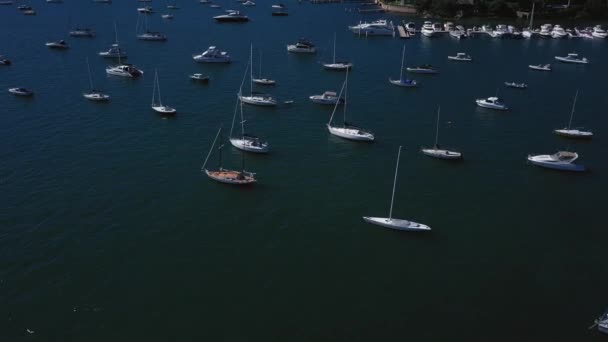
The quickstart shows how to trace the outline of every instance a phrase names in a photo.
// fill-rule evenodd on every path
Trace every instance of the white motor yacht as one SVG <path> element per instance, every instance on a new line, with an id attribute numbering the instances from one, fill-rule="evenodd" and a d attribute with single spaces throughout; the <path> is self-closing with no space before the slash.
<path id="1" fill-rule="evenodd" d="M 99 52 L 99 56 L 106 58 L 127 58 L 127 54 L 126 51 L 121 49 L 118 44 L 112 44 L 112 45 L 109 50 L 105 51 Z"/>
<path id="2" fill-rule="evenodd" d="M 139 69 L 135 66 L 130 64 L 118 64 L 120 65 L 110 66 L 106 68 L 106 74 L 110 75 L 135 78 L 143 75 L 143 71 Z"/>
<path id="3" fill-rule="evenodd" d="M 416 24 L 412 22 L 409 22 L 405 24 L 405 29 L 406 29 L 408 33 L 413 34 L 417 33 Z"/>
<path id="4" fill-rule="evenodd" d="M 584 57 L 580 58 L 577 53 L 569 53 L 568 55 L 564 57 L 560 56 L 555 56 L 555 59 L 562 62 L 569 63 L 583 64 L 587 64 L 589 63 L 588 59 Z"/>
<path id="5" fill-rule="evenodd" d="M 536 65 L 529 65 L 529 68 L 533 70 L 544 71 L 551 71 L 551 65 L 549 64 L 540 64 Z"/>
<path id="6" fill-rule="evenodd" d="M 243 14 L 242 15 L 239 11 L 231 10 L 227 10 L 225 14 L 220 15 L 212 17 L 218 22 L 245 22 L 249 21 L 249 17 Z"/>
<path id="7" fill-rule="evenodd" d="M 528 161 L 534 165 L 547 168 L 556 170 L 569 171 L 574 171 L 578 172 L 585 171 L 585 167 L 582 165 L 572 163 L 579 158 L 578 154 L 574 152 L 562 151 L 558 151 L 557 153 L 550 155 L 530 155 L 527 157 Z"/>
<path id="8" fill-rule="evenodd" d="M 507 26 L 508 25 L 499 24 L 501 25 L 497 25 L 495 31 L 494 29 L 493 33 L 496 38 L 501 38 L 509 33 Z"/>
<path id="9" fill-rule="evenodd" d="M 69 47 L 69 45 L 63 40 L 58 40 L 60 41 L 52 42 L 47 42 L 45 45 L 50 48 L 53 49 L 68 49 Z"/>
<path id="10" fill-rule="evenodd" d="M 442 33 L 444 32 L 443 27 L 444 26 L 440 23 L 436 23 L 438 22 L 432 24 L 433 28 L 433 29 L 435 32 L 436 33 Z"/>
<path id="11" fill-rule="evenodd" d="M 454 56 L 448 56 L 449 61 L 450 60 L 459 61 L 470 62 L 473 60 L 472 57 L 465 53 L 461 53 L 458 53 Z"/>
<path id="12" fill-rule="evenodd" d="M 354 33 L 359 35 L 370 36 L 390 36 L 394 35 L 394 27 L 393 23 L 383 19 L 367 23 L 361 23 L 358 25 L 348 27 Z"/>
<path id="13" fill-rule="evenodd" d="M 422 27 L 421 31 L 422 35 L 426 36 L 427 37 L 431 37 L 434 35 L 435 31 L 431 22 L 429 21 L 425 21 Z"/>
<path id="14" fill-rule="evenodd" d="M 231 63 L 231 57 L 226 53 L 228 52 L 221 51 L 215 46 L 210 46 L 207 50 L 202 53 L 198 55 L 193 55 L 193 60 L 200 63 Z"/>
<path id="15" fill-rule="evenodd" d="M 476 102 L 479 107 L 498 110 L 508 110 L 508 108 L 502 100 L 497 97 L 490 97 L 486 99 L 477 99 Z"/>
<path id="16" fill-rule="evenodd" d="M 162 32 L 150 31 L 146 31 L 142 33 L 137 35 L 137 39 L 147 41 L 165 41 L 167 40 L 167 36 L 161 33 Z"/>
<path id="17" fill-rule="evenodd" d="M 315 45 L 310 42 L 309 40 L 302 38 L 295 44 L 287 45 L 287 50 L 288 52 L 297 53 L 301 53 L 312 54 L 316 53 L 316 49 Z"/>
<path id="18" fill-rule="evenodd" d="M 266 94 L 259 94 L 253 93 L 248 96 L 246 96 L 240 95 L 239 97 L 242 102 L 246 104 L 261 106 L 266 107 L 273 107 L 277 105 L 277 101 L 271 96 Z"/>
<path id="19" fill-rule="evenodd" d="M 33 95 L 33 93 L 32 91 L 22 87 L 17 87 L 13 88 L 10 88 L 8 89 L 9 93 L 14 94 L 12 95 L 19 96 L 28 97 Z"/>
<path id="20" fill-rule="evenodd" d="M 138 13 L 149 14 L 155 13 L 154 12 L 153 8 L 149 6 L 144 6 L 146 7 L 137 8 Z"/>
<path id="21" fill-rule="evenodd" d="M 202 83 L 208 83 L 210 79 L 210 77 L 202 74 L 200 73 L 196 73 L 189 75 L 189 77 L 192 81 L 194 81 Z"/>
<path id="22" fill-rule="evenodd" d="M 605 39 L 608 35 L 608 33 L 607 31 L 603 29 L 601 25 L 596 25 L 593 29 L 592 36 L 595 38 Z"/>
<path id="23" fill-rule="evenodd" d="M 336 92 L 332 91 L 325 91 L 323 94 L 319 95 L 313 95 L 309 96 L 309 99 L 314 103 L 325 105 L 335 105 L 338 103 L 342 103 L 343 99 L 339 98 Z"/>
<path id="24" fill-rule="evenodd" d="M 439 72 L 437 69 L 432 66 L 428 64 L 424 65 L 423 65 L 415 67 L 410 67 L 406 68 L 407 71 L 411 73 L 426 74 L 438 74 Z"/>
<path id="25" fill-rule="evenodd" d="M 568 33 L 564 30 L 564 28 L 559 25 L 555 25 L 552 30 L 551 33 L 552 38 L 557 39 L 565 38 L 568 37 Z"/>
<path id="26" fill-rule="evenodd" d="M 543 38 L 551 38 L 552 36 L 552 32 L 553 26 L 550 24 L 543 24 L 539 33 L 540 37 Z"/>

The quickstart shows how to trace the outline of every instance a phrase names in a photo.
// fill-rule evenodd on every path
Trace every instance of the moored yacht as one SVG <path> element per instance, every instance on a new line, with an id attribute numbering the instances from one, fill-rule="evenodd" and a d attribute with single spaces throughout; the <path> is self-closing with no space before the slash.
<path id="1" fill-rule="evenodd" d="M 150 41 L 166 41 L 168 37 L 160 32 L 152 31 L 147 31 L 149 30 L 137 35 L 137 39 L 141 40 Z"/>
<path id="2" fill-rule="evenodd" d="M 579 158 L 578 154 L 574 152 L 562 151 L 558 151 L 557 153 L 550 155 L 529 155 L 527 158 L 528 161 L 534 165 L 542 167 L 556 170 L 567 171 L 573 171 L 578 172 L 585 171 L 585 167 L 582 165 L 572 163 Z"/>
<path id="3" fill-rule="evenodd" d="M 568 125 L 562 129 L 554 129 L 554 134 L 569 138 L 589 139 L 592 138 L 593 134 L 592 132 L 574 128 L 571 127 L 576 105 L 578 94 L 578 89 L 574 98 L 571 113 Z"/>
<path id="4" fill-rule="evenodd" d="M 427 65 L 423 65 L 415 67 L 410 67 L 406 68 L 407 71 L 411 73 L 426 74 L 436 74 L 440 72 L 430 64 L 425 64 Z"/>
<path id="5" fill-rule="evenodd" d="M 459 52 L 461 53 L 458 53 L 454 56 L 448 56 L 449 61 L 450 60 L 459 61 L 469 62 L 473 60 L 472 57 L 465 53 Z"/>
<path id="6" fill-rule="evenodd" d="M 422 35 L 426 36 L 427 37 L 431 37 L 434 35 L 435 31 L 434 31 L 432 23 L 429 21 L 425 21 L 422 27 L 421 31 Z"/>
<path id="7" fill-rule="evenodd" d="M 272 16 L 288 16 L 288 12 L 287 7 L 283 4 L 274 4 L 276 5 L 272 5 L 272 13 L 271 11 Z"/>
<path id="8" fill-rule="evenodd" d="M 119 65 L 110 66 L 106 68 L 106 74 L 110 75 L 135 78 L 143 75 L 143 71 L 139 69 L 135 66 L 130 64 L 117 64 Z"/>
<path id="9" fill-rule="evenodd" d="M 226 13 L 221 15 L 215 16 L 212 18 L 219 22 L 245 22 L 249 21 L 249 17 L 243 14 L 242 15 L 239 11 L 233 10 L 227 10 Z"/>
<path id="10" fill-rule="evenodd" d="M 10 93 L 16 96 L 21 96 L 28 97 L 33 95 L 33 93 L 31 90 L 21 87 L 17 87 L 13 88 L 10 88 L 8 89 L 9 93 Z"/>
<path id="11" fill-rule="evenodd" d="M 564 28 L 559 25 L 555 25 L 552 30 L 551 33 L 552 38 L 557 39 L 565 38 L 569 35 L 568 34 L 564 29 Z"/>
<path id="12" fill-rule="evenodd" d="M 338 97 L 337 93 L 333 91 L 325 91 L 323 94 L 319 95 L 313 95 L 309 96 L 309 99 L 314 103 L 325 105 L 337 105 L 335 104 L 340 103 L 344 102 L 342 98 Z"/>
<path id="13" fill-rule="evenodd" d="M 411 22 L 409 22 L 405 24 L 405 28 L 409 34 L 415 34 L 417 32 L 415 23 Z"/>
<path id="14" fill-rule="evenodd" d="M 202 53 L 198 55 L 193 55 L 193 60 L 200 63 L 231 63 L 231 57 L 226 53 L 228 52 L 220 51 L 216 46 L 210 46 L 207 50 Z"/>
<path id="15" fill-rule="evenodd" d="M 542 26 L 541 24 L 541 29 L 539 33 L 540 37 L 543 38 L 551 38 L 553 26 L 550 24 L 543 24 Z"/>
<path id="16" fill-rule="evenodd" d="M 394 35 L 394 27 L 393 23 L 383 19 L 367 23 L 361 23 L 357 25 L 348 27 L 354 33 L 360 35 L 371 36 L 375 36 L 380 35 L 385 36 L 390 35 L 390 36 Z"/>
<path id="17" fill-rule="evenodd" d="M 137 8 L 138 13 L 149 14 L 155 13 L 154 12 L 153 8 L 149 6 L 144 6 L 146 7 Z"/>
<path id="18" fill-rule="evenodd" d="M 592 35 L 594 38 L 598 38 L 603 39 L 607 37 L 608 36 L 608 32 L 607 31 L 603 29 L 601 25 L 596 25 L 593 29 Z"/>
<path id="19" fill-rule="evenodd" d="M 11 65 L 11 61 L 7 58 L 3 57 L 5 56 L 0 55 L 0 65 Z"/>
<path id="20" fill-rule="evenodd" d="M 333 59 L 331 63 L 323 63 L 323 65 L 324 69 L 334 71 L 344 71 L 352 68 L 353 64 L 349 62 L 345 61 L 336 61 L 336 36 L 334 32 L 333 58 Z"/>
<path id="21" fill-rule="evenodd" d="M 50 48 L 53 49 L 68 49 L 69 47 L 67 43 L 63 40 L 58 40 L 60 41 L 52 42 L 47 42 L 45 45 Z"/>
<path id="22" fill-rule="evenodd" d="M 589 63 L 588 59 L 584 57 L 580 58 L 577 53 L 569 53 L 568 55 L 564 57 L 560 56 L 555 56 L 555 59 L 562 62 L 569 63 L 583 64 L 587 64 Z"/>
<path id="23" fill-rule="evenodd" d="M 527 84 L 523 83 L 509 82 L 504 82 L 505 86 L 507 87 L 521 89 L 525 89 L 527 88 Z"/>
<path id="24" fill-rule="evenodd" d="M 536 65 L 529 65 L 528 67 L 533 70 L 544 71 L 551 71 L 551 65 L 549 64 L 540 64 Z"/>
<path id="25" fill-rule="evenodd" d="M 500 24 L 496 26 L 496 28 L 493 32 L 494 36 L 498 38 L 501 38 L 509 33 L 507 26 L 508 25 Z"/>
<path id="26" fill-rule="evenodd" d="M 326 126 L 330 134 L 334 135 L 341 138 L 349 140 L 358 141 L 372 142 L 376 139 L 373 133 L 369 131 L 355 126 L 351 124 L 346 121 L 346 111 L 347 113 L 346 99 L 348 75 L 348 70 L 346 73 L 346 79 L 343 84 L 342 88 L 338 97 L 341 98 L 344 91 L 343 116 L 343 121 L 341 126 L 333 126 L 332 121 L 338 107 L 338 102 L 334 107 L 332 114 Z"/>
<path id="27" fill-rule="evenodd" d="M 302 38 L 295 44 L 287 45 L 287 50 L 288 52 L 299 53 L 305 53 L 312 54 L 316 53 L 316 49 L 315 45 L 308 40 L 303 38 Z"/>
<path id="28" fill-rule="evenodd" d="M 91 38 L 95 36 L 95 32 L 92 30 L 88 28 L 77 28 L 69 32 L 69 35 L 75 37 L 80 37 Z"/>
<path id="29" fill-rule="evenodd" d="M 476 102 L 479 107 L 498 110 L 508 110 L 508 108 L 504 102 L 500 99 L 497 97 L 490 97 L 486 99 L 477 99 Z"/>
<path id="30" fill-rule="evenodd" d="M 105 51 L 99 52 L 98 55 L 105 58 L 127 58 L 127 54 L 126 51 L 121 49 L 118 44 L 112 44 L 112 45 L 109 50 Z"/>
<path id="31" fill-rule="evenodd" d="M 110 96 L 98 90 L 95 90 L 89 64 L 88 57 L 86 60 L 87 64 L 87 68 L 89 79 L 90 86 L 90 90 L 87 92 L 83 93 L 83 97 L 88 100 L 98 102 L 102 102 L 109 101 L 110 97 Z"/>

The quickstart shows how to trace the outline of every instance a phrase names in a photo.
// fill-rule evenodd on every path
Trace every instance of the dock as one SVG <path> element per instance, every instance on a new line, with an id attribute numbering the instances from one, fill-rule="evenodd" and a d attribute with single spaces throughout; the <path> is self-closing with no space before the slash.
<path id="1" fill-rule="evenodd" d="M 402 25 L 398 25 L 397 28 L 399 36 L 401 39 L 405 39 L 410 38 L 410 35 L 408 31 Z"/>

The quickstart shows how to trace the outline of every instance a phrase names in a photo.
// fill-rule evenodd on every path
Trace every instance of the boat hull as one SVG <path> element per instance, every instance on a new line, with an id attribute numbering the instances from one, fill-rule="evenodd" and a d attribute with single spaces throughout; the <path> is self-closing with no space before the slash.
<path id="1" fill-rule="evenodd" d="M 505 111 L 509 109 L 508 107 L 500 105 L 497 105 L 485 102 L 481 100 L 476 100 L 476 102 L 479 107 L 496 110 Z"/>
<path id="2" fill-rule="evenodd" d="M 254 79 L 256 78 L 252 79 L 252 82 L 259 85 L 264 85 L 271 86 L 276 84 L 276 82 L 275 80 L 265 79 Z"/>
<path id="3" fill-rule="evenodd" d="M 460 152 L 452 151 L 441 149 L 432 149 L 434 148 L 426 149 L 424 148 L 420 150 L 424 154 L 430 157 L 447 160 L 458 160 L 462 159 L 462 155 Z"/>
<path id="4" fill-rule="evenodd" d="M 86 99 L 95 102 L 106 102 L 110 100 L 110 96 L 106 94 L 98 93 L 86 93 L 82 96 Z"/>
<path id="5" fill-rule="evenodd" d="M 240 100 L 244 103 L 252 105 L 260 106 L 265 107 L 273 107 L 277 105 L 276 101 L 274 99 L 270 98 L 266 99 L 254 96 L 240 96 Z"/>
<path id="6" fill-rule="evenodd" d="M 576 130 L 577 129 L 557 129 L 553 132 L 557 135 L 564 137 L 578 139 L 590 139 L 594 136 L 592 132 Z"/>
<path id="7" fill-rule="evenodd" d="M 249 152 L 256 153 L 269 153 L 269 147 L 268 143 L 264 142 L 263 143 L 255 144 L 252 140 L 246 139 L 235 138 L 231 138 L 230 141 L 233 146 L 238 149 Z"/>
<path id="8" fill-rule="evenodd" d="M 255 183 L 256 181 L 252 173 L 220 169 L 222 170 L 214 171 L 204 170 L 208 177 L 212 179 L 221 183 L 227 184 L 238 185 L 247 185 Z"/>
<path id="9" fill-rule="evenodd" d="M 538 160 L 533 156 L 529 156 L 528 161 L 533 165 L 549 169 L 561 171 L 582 172 L 586 170 L 584 166 L 576 164 L 570 163 L 549 162 L 549 161 Z"/>
<path id="10" fill-rule="evenodd" d="M 411 87 L 409 88 L 417 87 L 418 85 L 418 83 L 414 80 L 404 82 L 401 80 L 395 80 L 389 79 L 389 82 L 394 85 L 396 86 L 403 87 Z"/>
<path id="11" fill-rule="evenodd" d="M 162 115 L 175 115 L 176 113 L 177 112 L 175 108 L 170 107 L 166 106 L 153 106 L 150 108 L 156 112 Z"/>
<path id="12" fill-rule="evenodd" d="M 366 132 L 364 132 L 358 129 L 351 128 L 333 127 L 328 124 L 327 127 L 330 133 L 331 134 L 339 137 L 344 139 L 356 141 L 371 142 L 375 140 L 375 138 L 373 134 Z"/>
<path id="13" fill-rule="evenodd" d="M 556 55 L 555 60 L 565 63 L 580 64 L 589 64 L 589 61 L 585 59 L 571 59 L 564 57 L 557 56 Z"/>
<path id="14" fill-rule="evenodd" d="M 431 229 L 429 226 L 419 223 L 411 221 L 399 219 L 392 219 L 381 217 L 366 217 L 362 217 L 365 222 L 387 228 L 403 231 L 416 231 L 421 232 L 426 231 L 430 231 Z"/>
<path id="15" fill-rule="evenodd" d="M 294 45 L 289 45 L 287 46 L 287 50 L 288 52 L 297 53 L 308 54 L 312 54 L 316 53 L 316 48 L 299 48 Z"/>

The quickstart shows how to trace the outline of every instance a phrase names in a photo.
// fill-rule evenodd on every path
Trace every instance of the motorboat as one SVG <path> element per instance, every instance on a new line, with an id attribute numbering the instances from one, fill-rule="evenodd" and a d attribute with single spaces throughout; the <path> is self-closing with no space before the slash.
<path id="1" fill-rule="evenodd" d="M 608 35 L 608 33 L 607 31 L 603 29 L 601 25 L 596 25 L 593 29 L 592 36 L 595 38 L 605 39 Z"/>
<path id="2" fill-rule="evenodd" d="M 404 87 L 415 87 L 418 85 L 416 81 L 405 78 L 403 74 L 404 73 L 405 51 L 405 43 L 402 50 L 402 57 L 400 71 L 400 75 L 399 79 L 395 80 L 389 78 L 389 83 L 390 83 L 397 86 Z"/>
<path id="3" fill-rule="evenodd" d="M 458 53 L 454 56 L 448 56 L 448 59 L 451 60 L 457 61 L 470 62 L 473 60 L 472 57 L 465 53 L 461 53 Z"/>
<path id="4" fill-rule="evenodd" d="M 167 19 L 169 20 L 174 18 L 175 17 L 171 14 L 163 14 L 161 15 L 162 19 Z"/>
<path id="5" fill-rule="evenodd" d="M 521 89 L 525 89 L 528 87 L 527 84 L 523 83 L 509 82 L 504 82 L 505 86 L 507 87 Z"/>
<path id="6" fill-rule="evenodd" d="M 5 65 L 7 66 L 12 64 L 10 60 L 1 55 L 0 56 L 0 65 Z"/>
<path id="7" fill-rule="evenodd" d="M 323 94 L 319 95 L 313 95 L 309 96 L 309 99 L 314 103 L 325 105 L 335 105 L 339 103 L 343 103 L 343 99 L 339 98 L 336 92 L 332 91 L 325 91 Z"/>
<path id="8" fill-rule="evenodd" d="M 172 107 L 162 104 L 161 96 L 159 79 L 157 71 L 155 69 L 155 77 L 153 90 L 153 94 L 151 104 L 151 109 L 158 113 L 162 115 L 176 115 L 176 109 Z M 158 96 L 155 95 L 158 91 Z"/>
<path id="9" fill-rule="evenodd" d="M 283 3 L 279 4 L 272 5 L 272 13 L 271 11 L 272 16 L 288 16 L 288 12 L 287 8 Z"/>
<path id="10" fill-rule="evenodd" d="M 569 138 L 588 139 L 593 138 L 593 133 L 589 131 L 584 131 L 580 129 L 570 127 L 572 126 L 573 117 L 575 112 L 575 108 L 578 96 L 578 89 L 574 98 L 574 99 L 568 124 L 565 128 L 561 129 L 555 129 L 554 132 L 557 135 Z"/>
<path id="11" fill-rule="evenodd" d="M 596 322 L 599 331 L 605 334 L 608 334 L 608 309 Z"/>
<path id="12" fill-rule="evenodd" d="M 333 55 L 333 59 L 331 63 L 323 63 L 323 65 L 324 69 L 334 71 L 345 71 L 351 69 L 353 66 L 353 64 L 349 62 L 345 61 L 336 61 L 336 36 L 334 33 Z"/>
<path id="13" fill-rule="evenodd" d="M 144 6 L 146 7 L 137 8 L 138 13 L 149 14 L 155 13 L 154 12 L 153 8 L 149 6 Z"/>
<path id="14" fill-rule="evenodd" d="M 513 26 L 509 25 L 508 28 L 509 37 L 513 39 L 520 39 L 524 38 L 522 32 Z"/>
<path id="15" fill-rule="evenodd" d="M 423 65 L 415 67 L 410 67 L 406 68 L 407 71 L 411 73 L 426 74 L 436 74 L 440 72 L 437 69 L 432 66 L 428 64 L 424 65 Z"/>
<path id="16" fill-rule="evenodd" d="M 220 51 L 216 46 L 210 46 L 207 50 L 202 53 L 198 55 L 193 56 L 194 61 L 201 63 L 231 63 L 231 57 L 226 53 L 228 52 Z"/>
<path id="17" fill-rule="evenodd" d="M 224 169 L 222 165 L 222 152 L 224 145 L 220 143 L 218 147 L 219 157 L 219 167 L 215 170 L 210 170 L 206 168 L 207 163 L 216 143 L 218 138 L 221 134 L 222 127 L 220 127 L 209 152 L 201 168 L 202 171 L 210 178 L 221 183 L 236 185 L 249 185 L 256 182 L 255 175 L 253 172 L 245 171 L 245 164 L 244 153 L 242 153 L 242 170 L 240 171 Z"/>
<path id="18" fill-rule="evenodd" d="M 453 22 L 445 22 L 443 26 L 444 31 L 448 31 L 447 32 L 451 31 L 455 29 L 455 26 Z"/>
<path id="19" fill-rule="evenodd" d="M 189 75 L 189 78 L 193 81 L 204 83 L 208 83 L 210 79 L 210 77 L 208 76 L 206 76 L 200 73 L 197 73 Z"/>
<path id="20" fill-rule="evenodd" d="M 20 87 L 16 87 L 14 88 L 10 88 L 8 89 L 9 93 L 14 94 L 12 95 L 19 96 L 28 97 L 33 95 L 33 93 L 32 91 L 25 88 Z"/>
<path id="21" fill-rule="evenodd" d="M 434 32 L 437 33 L 443 33 L 443 25 L 440 23 L 434 23 L 432 24 Z"/>
<path id="22" fill-rule="evenodd" d="M 553 26 L 550 24 L 543 24 L 542 26 L 541 24 L 541 29 L 539 33 L 540 37 L 543 38 L 551 38 L 552 36 L 552 32 Z"/>
<path id="23" fill-rule="evenodd" d="M 67 43 L 63 40 L 59 40 L 61 41 L 51 42 L 47 42 L 45 45 L 50 48 L 53 49 L 68 49 L 69 47 Z"/>
<path id="24" fill-rule="evenodd" d="M 179 9 L 179 6 L 176 4 L 169 4 L 165 7 L 167 7 L 167 9 L 171 9 L 174 10 Z"/>
<path id="25" fill-rule="evenodd" d="M 249 96 L 239 95 L 239 98 L 243 103 L 253 105 L 265 107 L 273 107 L 277 105 L 277 101 L 271 96 L 266 94 L 251 93 Z"/>
<path id="26" fill-rule="evenodd" d="M 244 6 L 255 6 L 256 4 L 255 2 L 248 0 L 244 2 L 241 4 Z"/>
<path id="27" fill-rule="evenodd" d="M 394 36 L 394 27 L 393 23 L 383 19 L 377 20 L 370 23 L 361 23 L 357 25 L 348 27 L 354 33 L 359 35 L 370 36 Z"/>
<path id="28" fill-rule="evenodd" d="M 371 142 L 375 141 L 375 136 L 372 132 L 353 125 L 347 122 L 346 118 L 347 109 L 346 102 L 347 84 L 348 78 L 348 70 L 346 73 L 346 79 L 343 84 L 342 88 L 338 97 L 342 98 L 343 91 L 345 95 L 344 98 L 343 115 L 342 126 L 333 126 L 332 121 L 338 107 L 339 103 L 336 103 L 332 112 L 332 114 L 326 126 L 330 134 L 344 139 L 356 141 Z"/>
<path id="29" fill-rule="evenodd" d="M 459 39 L 466 38 L 467 36 L 466 32 L 458 29 L 453 30 L 449 31 L 449 35 L 454 38 Z"/>
<path id="30" fill-rule="evenodd" d="M 80 37 L 91 38 L 95 36 L 95 32 L 92 30 L 88 28 L 77 28 L 69 32 L 69 35 L 75 37 Z"/>
<path id="31" fill-rule="evenodd" d="M 422 35 L 426 36 L 427 37 L 431 37 L 434 35 L 435 31 L 431 22 L 429 21 L 425 21 L 422 27 L 421 31 Z"/>
<path id="32" fill-rule="evenodd" d="M 494 29 L 493 33 L 496 38 L 501 38 L 504 36 L 508 35 L 509 33 L 507 26 L 508 25 L 499 24 L 501 25 L 497 25 L 495 31 Z"/>
<path id="33" fill-rule="evenodd" d="M 584 64 L 588 64 L 589 62 L 587 58 L 584 57 L 580 59 L 577 53 L 569 53 L 568 55 L 564 57 L 560 56 L 555 56 L 555 59 L 562 62 L 569 63 Z"/>
<path id="34" fill-rule="evenodd" d="M 34 10 L 33 9 L 31 6 L 27 5 L 20 5 L 16 8 L 20 11 Z"/>
<path id="35" fill-rule="evenodd" d="M 217 4 L 212 4 L 208 7 L 213 8 L 221 8 L 221 5 Z"/>
<path id="36" fill-rule="evenodd" d="M 522 33 L 522 37 L 527 39 L 531 38 L 534 32 L 533 30 L 533 26 L 535 7 L 535 2 L 533 2 L 532 5 L 532 9 L 530 15 L 530 19 L 528 27 L 523 30 Z"/>
<path id="37" fill-rule="evenodd" d="M 528 161 L 534 165 L 542 167 L 556 170 L 567 171 L 573 171 L 578 172 L 585 171 L 585 166 L 578 164 L 572 163 L 579 158 L 578 154 L 574 152 L 562 151 L 558 151 L 557 153 L 550 155 L 529 155 L 527 158 Z"/>
<path id="38" fill-rule="evenodd" d="M 420 223 L 402 219 L 396 219 L 392 217 L 393 207 L 394 203 L 396 186 L 398 177 L 398 173 L 400 157 L 402 146 L 399 146 L 398 154 L 397 159 L 394 176 L 392 191 L 391 202 L 388 217 L 375 217 L 363 216 L 362 218 L 365 222 L 387 228 L 403 231 L 415 231 L 420 232 L 425 231 L 429 231 L 432 229 L 428 226 Z"/>
<path id="39" fill-rule="evenodd" d="M 99 51 L 98 55 L 105 58 L 127 58 L 127 54 L 126 51 L 122 50 L 119 46 L 118 44 L 112 44 L 112 45 L 109 50 L 100 52 Z"/>
<path id="40" fill-rule="evenodd" d="M 569 38 L 583 38 L 582 36 L 578 34 L 579 33 L 571 29 L 566 29 L 566 31 L 568 35 Z"/>
<path id="41" fill-rule="evenodd" d="M 534 70 L 543 71 L 551 71 L 551 65 L 549 64 L 540 64 L 536 65 L 529 65 L 529 68 Z"/>
<path id="42" fill-rule="evenodd" d="M 416 24 L 412 22 L 409 22 L 405 24 L 405 28 L 408 33 L 411 34 L 411 35 L 417 33 Z"/>
<path id="43" fill-rule="evenodd" d="M 568 37 L 568 33 L 564 30 L 564 28 L 559 25 L 555 25 L 552 30 L 551 33 L 551 37 L 555 39 L 559 39 Z"/>
<path id="44" fill-rule="evenodd" d="M 288 52 L 299 53 L 307 53 L 312 54 L 316 53 L 316 49 L 315 45 L 310 42 L 309 40 L 301 38 L 296 44 L 288 45 L 287 46 L 287 50 Z"/>
<path id="45" fill-rule="evenodd" d="M 458 160 L 462 158 L 462 153 L 455 151 L 448 150 L 440 147 L 438 143 L 439 127 L 440 107 L 438 107 L 437 115 L 436 128 L 436 133 L 435 142 L 433 146 L 429 148 L 422 148 L 421 151 L 424 154 L 430 157 L 447 160 Z"/>
<path id="46" fill-rule="evenodd" d="M 507 110 L 509 109 L 502 100 L 497 97 L 490 97 L 486 99 L 477 99 L 476 102 L 479 107 L 480 107 L 497 110 Z"/>
<path id="47" fill-rule="evenodd" d="M 218 22 L 245 22 L 249 21 L 249 17 L 243 14 L 242 15 L 239 11 L 231 10 L 227 10 L 225 14 L 220 15 L 212 17 Z"/>
<path id="48" fill-rule="evenodd" d="M 147 41 L 165 41 L 167 40 L 167 36 L 161 33 L 162 32 L 150 31 L 146 31 L 142 33 L 137 35 L 137 39 Z"/>
<path id="49" fill-rule="evenodd" d="M 593 39 L 594 37 L 593 32 L 593 28 L 591 28 L 579 29 L 575 27 L 575 32 L 582 38 L 589 39 Z"/>
<path id="50" fill-rule="evenodd" d="M 143 75 L 143 71 L 139 69 L 135 66 L 130 64 L 117 64 L 119 65 L 110 66 L 106 68 L 106 74 L 110 75 L 135 78 Z"/>

